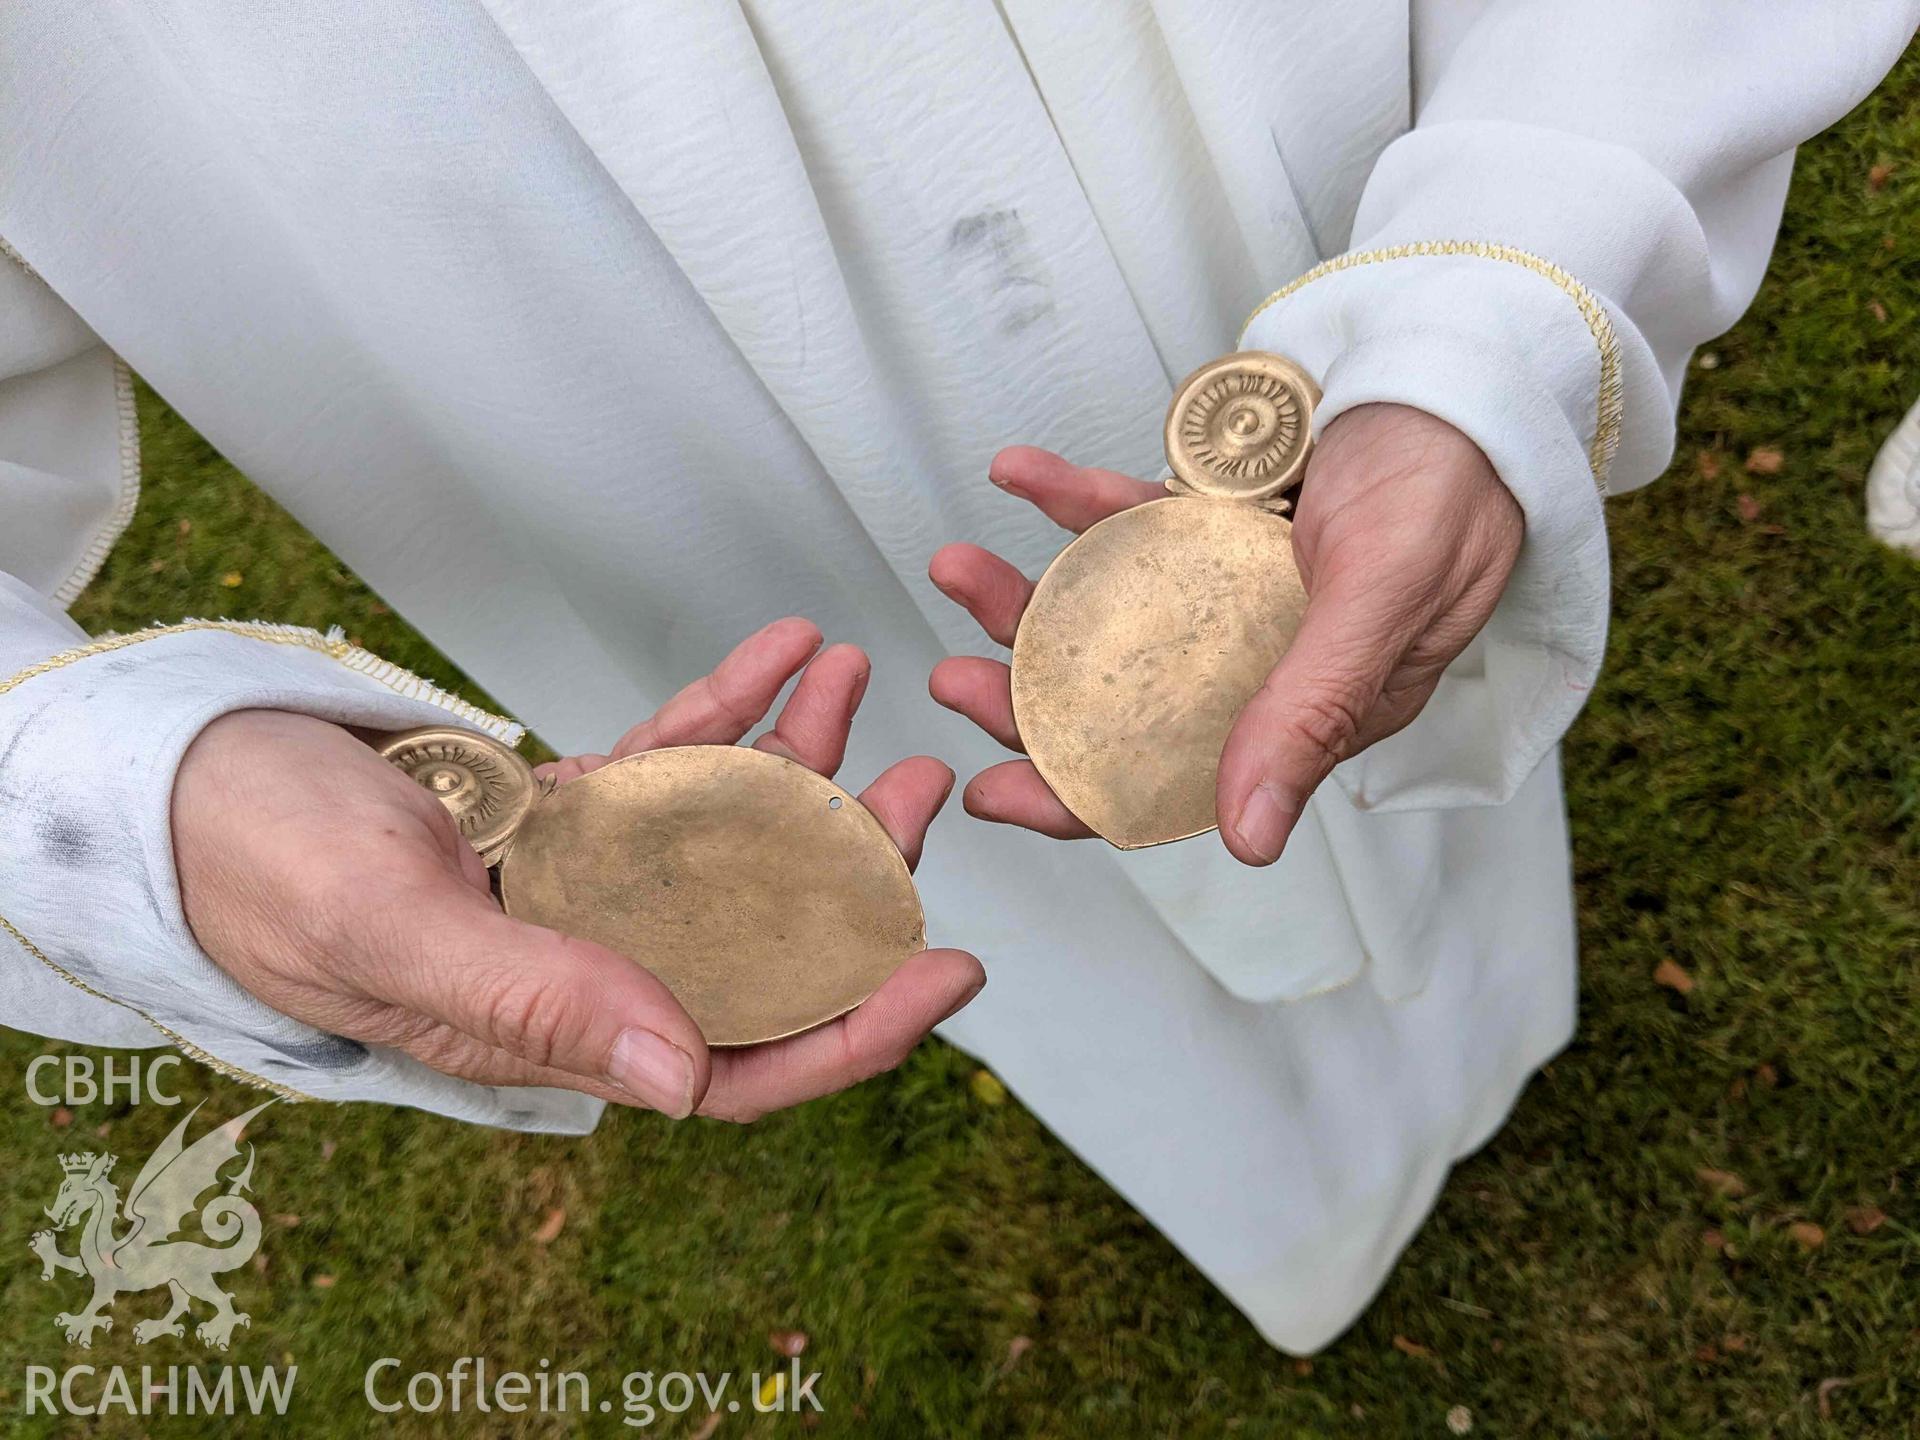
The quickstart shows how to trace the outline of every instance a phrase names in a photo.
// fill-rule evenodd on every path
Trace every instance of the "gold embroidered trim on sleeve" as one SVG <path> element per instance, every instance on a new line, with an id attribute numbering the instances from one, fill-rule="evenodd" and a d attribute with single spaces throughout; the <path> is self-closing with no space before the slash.
<path id="1" fill-rule="evenodd" d="M 30 277 L 37 280 L 41 278 L 35 270 L 13 246 L 0 236 L 0 257 L 9 261 Z"/>
<path id="2" fill-rule="evenodd" d="M 418 676 L 347 641 L 337 627 L 326 634 L 294 625 L 195 619 L 121 635 L 107 636 L 33 664 L 0 682 L 0 696 L 36 677 L 96 655 L 109 653 L 166 635 L 196 631 L 222 631 L 269 643 L 294 645 L 321 653 L 352 670 L 367 675 L 397 693 L 433 704 L 508 744 L 516 743 L 525 731 L 515 722 L 483 710 Z M 315 1098 L 215 1058 L 135 1006 L 102 993 L 54 961 L 2 915 L 0 925 L 27 952 L 63 980 L 90 995 L 138 1014 L 185 1054 L 226 1077 L 264 1089 L 292 1102 Z"/>
<path id="3" fill-rule="evenodd" d="M 518 723 L 484 710 L 400 666 L 347 642 L 338 626 L 323 634 L 311 628 L 266 622 L 190 619 L 170 625 L 161 625 L 126 634 L 106 636 L 32 664 L 0 683 L 0 696 L 33 678 L 95 655 L 108 653 L 163 636 L 196 631 L 221 631 L 270 643 L 292 645 L 322 653 L 348 668 L 369 676 L 397 693 L 435 705 L 509 745 L 517 743 L 525 731 Z"/>
<path id="4" fill-rule="evenodd" d="M 1624 397 L 1619 340 L 1610 316 L 1598 297 L 1565 269 L 1537 255 L 1511 246 L 1479 241 L 1424 241 L 1339 255 L 1312 268 L 1262 301 L 1249 315 L 1241 330 L 1242 337 L 1256 317 L 1318 279 L 1363 265 L 1416 257 L 1470 257 L 1494 260 L 1517 265 L 1553 283 L 1574 302 L 1598 349 L 1600 367 L 1596 425 L 1588 456 L 1595 482 L 1603 498 L 1608 492 L 1608 473 L 1618 446 L 1624 415 Z"/>
<path id="5" fill-rule="evenodd" d="M 88 995 L 132 1011 L 152 1026 L 188 1057 L 230 1079 L 272 1092 L 282 1099 L 294 1103 L 312 1101 L 314 1097 L 230 1065 L 199 1048 L 136 1007 L 103 993 L 80 979 L 54 961 L 4 917 L 0 915 L 0 926 L 30 954 L 60 978 Z"/>
<path id="6" fill-rule="evenodd" d="M 114 508 L 72 572 L 53 592 L 53 601 L 64 607 L 72 604 L 91 582 L 135 515 L 141 492 L 141 465 L 136 398 L 132 373 L 117 355 L 113 357 L 119 453 L 120 485 Z"/>
<path id="7" fill-rule="evenodd" d="M 132 375 L 125 363 L 115 354 L 113 362 L 116 397 L 120 482 L 115 504 L 100 531 L 92 539 L 78 564 L 52 593 L 53 601 L 63 607 L 70 605 L 94 578 L 110 551 L 129 525 L 138 503 L 141 486 L 141 473 L 136 400 Z M 31 279 L 44 285 L 45 281 L 10 243 L 0 236 L 0 258 L 10 262 Z"/>

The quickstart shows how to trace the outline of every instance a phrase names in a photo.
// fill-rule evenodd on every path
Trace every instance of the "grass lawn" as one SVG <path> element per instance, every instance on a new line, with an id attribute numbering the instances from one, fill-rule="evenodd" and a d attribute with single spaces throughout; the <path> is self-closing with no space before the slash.
<path id="1" fill-rule="evenodd" d="M 542 1359 L 588 1373 L 617 1404 L 611 1416 L 392 1419 L 394 1433 L 620 1434 L 616 1380 L 629 1370 L 772 1370 L 771 1331 L 803 1330 L 826 1410 L 816 1435 L 1425 1436 L 1469 1419 L 1473 1436 L 1898 1436 L 1920 1432 L 1920 566 L 1874 546 L 1860 523 L 1862 480 L 1879 440 L 1920 388 L 1920 51 L 1873 99 L 1804 152 L 1772 274 L 1753 313 L 1695 364 L 1671 476 L 1613 504 L 1616 616 L 1607 671 L 1566 746 L 1584 958 L 1579 1031 L 1489 1147 L 1464 1163 L 1378 1301 L 1350 1333 L 1310 1363 L 1278 1355 L 1161 1239 L 962 1055 L 932 1043 L 895 1075 L 745 1130 L 621 1112 L 587 1140 L 530 1139 L 378 1107 L 276 1106 L 258 1124 L 264 1266 L 235 1277 L 252 1328 L 238 1333 L 231 1364 L 300 1366 L 291 1434 L 348 1437 L 368 1430 L 360 1377 L 375 1357 L 400 1357 L 402 1376 L 478 1353 L 531 1372 Z M 96 632 L 209 613 L 345 626 L 360 643 L 449 684 L 460 675 L 152 395 L 141 395 L 146 492 L 137 519 L 75 614 Z M 112 1147 L 132 1170 L 181 1112 L 116 1104 L 53 1113 L 19 1098 L 38 1038 L 0 1031 L 0 1165 L 0 1427 L 21 1435 L 79 1434 L 83 1422 L 22 1415 L 25 1365 L 192 1363 L 199 1346 L 131 1344 L 137 1298 L 93 1352 L 65 1349 L 51 1316 L 79 1300 L 74 1276 L 47 1287 L 24 1247 L 57 1183 L 59 1149 Z M 185 1066 L 178 1086 L 222 1117 L 251 1104 L 250 1092 Z M 100 1421 L 101 1434 L 222 1434 L 201 1420 Z M 726 1416 L 717 1437 L 797 1430 L 792 1417 Z M 653 1433 L 704 1436 L 699 1413 L 660 1416 Z"/>

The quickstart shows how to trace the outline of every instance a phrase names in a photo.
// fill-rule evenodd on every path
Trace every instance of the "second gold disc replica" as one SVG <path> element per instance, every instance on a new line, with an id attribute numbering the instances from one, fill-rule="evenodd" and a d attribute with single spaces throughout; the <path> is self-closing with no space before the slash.
<path id="1" fill-rule="evenodd" d="M 1307 600 L 1292 553 L 1289 503 L 1281 497 L 1304 473 L 1318 388 L 1297 364 L 1267 352 L 1238 352 L 1202 366 L 1177 387 L 1165 423 L 1169 495 L 1111 516 L 1089 528 L 1057 556 L 1040 579 L 1018 627 L 1011 661 L 1015 729 L 1042 778 L 1079 821 L 1120 849 L 1135 849 L 1200 835 L 1216 827 L 1215 782 L 1220 756 L 1233 722 L 1293 641 Z"/>
<path id="2" fill-rule="evenodd" d="M 607 946 L 644 966 L 668 986 L 713 1047 L 756 1044 L 809 1029 L 854 1008 L 925 944 L 922 906 L 903 858 L 878 820 L 852 795 L 801 765 L 749 747 L 681 746 L 628 756 L 560 786 L 543 785 L 518 753 L 491 738 L 453 727 L 435 727 L 387 736 L 378 751 L 442 798 L 484 860 L 497 864 L 499 897 L 508 915 Z"/>

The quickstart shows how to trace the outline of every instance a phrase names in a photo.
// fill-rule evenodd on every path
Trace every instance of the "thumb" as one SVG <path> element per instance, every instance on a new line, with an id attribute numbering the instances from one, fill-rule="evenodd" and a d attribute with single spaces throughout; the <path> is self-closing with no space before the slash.
<path id="1" fill-rule="evenodd" d="M 512 919 L 486 897 L 465 890 L 413 904 L 405 917 L 408 930 L 422 937 L 417 952 L 399 965 L 386 968 L 383 998 L 522 1060 L 619 1087 L 650 1107 L 677 1119 L 692 1114 L 710 1082 L 710 1060 L 702 1032 L 665 985 L 639 963 L 596 943 Z"/>
<path id="2" fill-rule="evenodd" d="M 1216 805 L 1223 840 L 1238 859 L 1250 865 L 1266 866 L 1278 858 L 1309 797 L 1337 764 L 1358 749 L 1364 727 L 1407 641 L 1397 614 L 1378 588 L 1328 579 L 1312 597 L 1292 645 L 1237 718 L 1224 747 L 1217 776 Z"/>

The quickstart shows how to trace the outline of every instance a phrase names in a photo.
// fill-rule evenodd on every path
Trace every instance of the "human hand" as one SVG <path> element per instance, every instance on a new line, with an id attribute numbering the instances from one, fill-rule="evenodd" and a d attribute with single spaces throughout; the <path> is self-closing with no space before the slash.
<path id="1" fill-rule="evenodd" d="M 1221 836 L 1231 853 L 1249 865 L 1277 860 L 1308 798 L 1338 762 L 1405 727 L 1429 700 L 1444 670 L 1489 619 L 1518 557 L 1524 527 L 1521 509 L 1478 447 L 1454 427 L 1418 409 L 1378 403 L 1354 408 L 1330 423 L 1310 459 L 1294 519 L 1291 543 L 1310 601 L 1293 645 L 1240 714 L 1226 742 L 1218 769 L 1216 804 Z M 988 472 L 994 483 L 1076 534 L 1126 508 L 1165 496 L 1165 488 L 1110 471 L 1078 467 L 1045 450 L 1014 446 L 996 455 Z M 1035 586 L 1010 564 L 980 547 L 955 543 L 934 555 L 929 577 L 998 643 L 1009 646 Z M 1050 790 L 1030 761 L 995 764 L 972 779 L 962 797 L 970 814 L 1061 838 L 1084 838 L 1091 833 Z M 997 660 L 954 656 L 937 664 L 929 681 L 933 699 L 971 719 L 1008 748 L 1022 750 L 1014 721 L 1009 666 Z"/>
<path id="2" fill-rule="evenodd" d="M 334 1034 L 402 1050 L 440 1071 L 485 1084 L 561 1087 L 669 1114 L 744 1120 L 844 1088 L 897 1064 L 932 1027 L 967 1003 L 985 982 L 978 960 L 960 950 L 928 950 L 911 957 L 861 1006 L 819 1029 L 766 1045 L 710 1052 L 693 1020 L 639 960 L 508 917 L 491 896 L 487 871 L 439 801 L 343 728 L 302 714 L 251 709 L 220 717 L 195 738 L 178 769 L 172 801 L 173 844 L 187 919 L 203 949 L 247 990 L 280 1012 Z M 821 633 L 808 621 L 787 618 L 757 632 L 603 755 L 574 756 L 542 769 L 563 782 L 630 754 L 673 745 L 734 744 L 763 719 L 788 679 L 802 676 L 773 727 L 753 744 L 830 777 L 838 767 L 870 673 L 867 657 L 852 645 L 819 650 Z M 861 796 L 912 865 L 954 778 L 944 763 L 920 756 L 891 766 Z"/>

